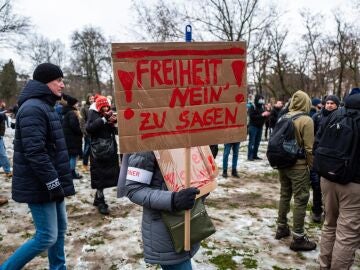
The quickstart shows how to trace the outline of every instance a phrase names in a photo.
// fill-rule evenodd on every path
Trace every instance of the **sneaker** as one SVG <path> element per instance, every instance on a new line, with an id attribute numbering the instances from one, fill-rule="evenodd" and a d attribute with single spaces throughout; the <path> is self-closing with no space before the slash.
<path id="1" fill-rule="evenodd" d="M 288 225 L 284 226 L 284 225 L 282 226 L 278 226 L 277 229 L 275 237 L 275 239 L 279 240 L 286 237 L 290 236 L 290 230 Z"/>
<path id="2" fill-rule="evenodd" d="M 293 239 L 290 245 L 290 249 L 294 251 L 308 251 L 315 250 L 317 245 L 316 244 L 315 242 L 309 240 L 307 236 L 305 234 L 304 236 L 296 237 L 298 236 L 293 236 Z"/>
<path id="3" fill-rule="evenodd" d="M 11 172 L 7 173 L 5 173 L 5 176 L 11 178 L 13 175 L 13 173 Z"/>
<path id="4" fill-rule="evenodd" d="M 108 205 L 106 203 L 102 203 L 97 206 L 99 213 L 103 215 L 107 215 L 109 214 Z"/>
<path id="5" fill-rule="evenodd" d="M 253 160 L 261 160 L 263 159 L 257 156 L 253 158 L 255 159 Z"/>
<path id="6" fill-rule="evenodd" d="M 224 178 L 227 178 L 228 176 L 227 172 L 225 170 L 222 175 Z"/>
<path id="7" fill-rule="evenodd" d="M 322 221 L 322 215 L 321 213 L 317 214 L 318 213 L 312 213 L 312 221 L 315 223 L 321 223 Z"/>
<path id="8" fill-rule="evenodd" d="M 8 203 L 8 199 L 2 196 L 0 196 L 0 206 L 5 204 Z"/>

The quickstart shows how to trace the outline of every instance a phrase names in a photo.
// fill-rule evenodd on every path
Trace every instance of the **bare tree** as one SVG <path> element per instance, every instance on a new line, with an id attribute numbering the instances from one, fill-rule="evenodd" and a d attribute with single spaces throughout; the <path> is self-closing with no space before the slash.
<path id="1" fill-rule="evenodd" d="M 143 39 L 148 39 L 150 35 L 151 40 L 160 42 L 161 41 L 172 41 L 176 40 L 183 39 L 184 35 L 184 26 L 181 25 L 185 19 L 185 17 L 179 8 L 179 6 L 172 3 L 167 2 L 167 4 L 162 0 L 158 0 L 158 2 L 150 7 L 150 5 L 146 5 L 144 1 L 140 0 L 133 0 L 133 7 L 137 15 L 137 19 L 136 20 L 137 24 L 135 28 L 138 28 L 138 35 Z"/>
<path id="2" fill-rule="evenodd" d="M 23 43 L 19 43 L 17 47 L 18 53 L 23 56 L 28 58 L 31 62 L 34 67 L 41 63 L 46 62 L 50 62 L 56 64 L 60 66 L 64 66 L 65 62 L 65 46 L 59 39 L 52 41 L 43 36 L 37 34 L 33 34 Z"/>
<path id="3" fill-rule="evenodd" d="M 109 51 L 110 44 L 105 38 L 99 29 L 94 28 L 90 26 L 91 27 L 86 27 L 81 31 L 76 31 L 72 34 L 71 38 L 72 42 L 71 47 L 73 51 L 72 64 L 71 63 L 72 70 L 75 74 L 83 76 L 86 78 L 89 89 L 89 91 L 95 90 L 100 91 L 101 89 L 101 85 L 100 78 L 103 72 L 108 66 L 111 60 L 110 56 Z"/>
<path id="4" fill-rule="evenodd" d="M 28 18 L 17 15 L 13 13 L 11 0 L 0 0 L 0 46 L 8 46 L 9 41 L 13 41 L 14 38 L 18 35 L 24 35 L 30 27 L 30 22 Z"/>
<path id="5" fill-rule="evenodd" d="M 291 96 L 293 91 L 290 91 L 286 85 L 285 79 L 287 70 L 287 67 L 289 67 L 288 55 L 284 51 L 284 46 L 286 38 L 288 34 L 288 30 L 279 29 L 281 28 L 277 25 L 274 25 L 273 28 L 268 31 L 269 41 L 271 46 L 270 52 L 273 63 L 272 67 L 273 71 L 277 78 L 279 82 L 279 90 L 287 96 Z"/>

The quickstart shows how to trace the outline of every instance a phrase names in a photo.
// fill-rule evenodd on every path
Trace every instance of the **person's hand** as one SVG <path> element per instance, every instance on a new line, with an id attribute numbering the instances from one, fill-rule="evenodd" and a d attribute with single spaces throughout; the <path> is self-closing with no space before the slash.
<path id="1" fill-rule="evenodd" d="M 200 193 L 200 190 L 196 188 L 192 187 L 191 187 L 178 191 L 180 192 L 173 192 L 172 199 L 172 205 L 174 210 L 185 210 L 192 209 L 195 203 L 195 199 L 196 195 Z"/>
<path id="2" fill-rule="evenodd" d="M 49 190 L 50 194 L 50 200 L 54 202 L 62 202 L 64 199 L 65 195 L 62 187 L 60 186 L 57 187 L 51 190 Z"/>
<path id="3" fill-rule="evenodd" d="M 117 118 L 116 115 L 113 114 L 107 121 L 110 123 L 115 124 L 117 122 Z"/>
<path id="4" fill-rule="evenodd" d="M 113 112 L 114 111 L 110 110 L 106 112 L 104 112 L 104 116 L 107 121 L 113 116 Z"/>
<path id="5" fill-rule="evenodd" d="M 261 116 L 266 117 L 270 115 L 270 112 L 266 111 L 261 114 L 263 115 Z"/>

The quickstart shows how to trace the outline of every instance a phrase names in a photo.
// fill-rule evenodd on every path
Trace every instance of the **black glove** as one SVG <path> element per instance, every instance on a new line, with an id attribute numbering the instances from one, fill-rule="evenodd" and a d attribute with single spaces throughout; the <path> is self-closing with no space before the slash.
<path id="1" fill-rule="evenodd" d="M 192 209 L 195 203 L 195 199 L 196 195 L 200 193 L 200 192 L 197 188 L 191 187 L 178 191 L 180 192 L 173 192 L 172 197 L 172 207 L 175 211 Z"/>
<path id="2" fill-rule="evenodd" d="M 61 186 L 59 186 L 51 190 L 49 190 L 50 194 L 50 200 L 54 202 L 59 202 L 59 203 L 63 201 L 65 196 L 63 189 Z"/>

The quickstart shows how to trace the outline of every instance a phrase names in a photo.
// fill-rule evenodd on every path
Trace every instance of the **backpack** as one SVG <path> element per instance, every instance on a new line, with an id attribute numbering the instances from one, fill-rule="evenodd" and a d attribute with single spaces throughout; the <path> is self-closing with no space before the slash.
<path id="1" fill-rule="evenodd" d="M 359 153 L 359 123 L 360 115 L 359 111 L 353 110 L 349 110 L 345 108 L 341 108 L 331 115 L 324 128 L 317 148 L 314 154 L 314 160 L 313 169 L 321 176 L 329 180 L 330 181 L 345 185 L 346 184 L 353 181 L 358 169 L 357 164 Z"/>
<path id="2" fill-rule="evenodd" d="M 295 129 L 293 121 L 301 116 L 305 115 L 309 115 L 305 113 L 300 113 L 292 116 L 286 115 L 281 116 L 278 120 L 269 139 L 268 146 L 266 154 L 270 164 L 273 168 L 278 169 L 282 169 L 287 168 L 293 166 L 296 162 L 298 158 L 305 158 L 303 149 L 299 147 L 295 137 Z"/>

